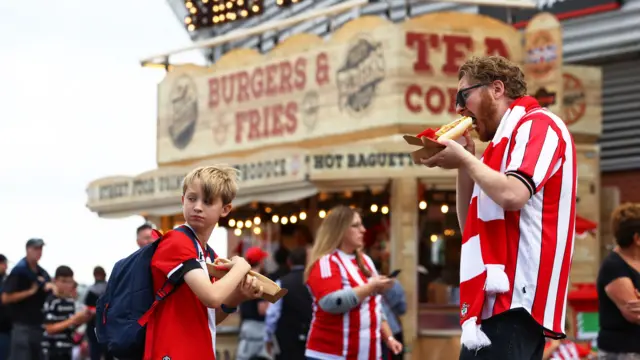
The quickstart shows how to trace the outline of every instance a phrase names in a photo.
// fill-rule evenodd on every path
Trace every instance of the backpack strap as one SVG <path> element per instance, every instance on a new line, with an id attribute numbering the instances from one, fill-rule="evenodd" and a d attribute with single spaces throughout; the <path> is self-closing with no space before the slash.
<path id="1" fill-rule="evenodd" d="M 176 274 L 179 276 L 172 276 L 168 278 L 160 289 L 156 292 L 154 301 L 149 309 L 139 318 L 138 323 L 142 326 L 146 325 L 158 304 L 177 289 L 181 282 L 180 282 L 183 278 L 183 274 Z M 198 259 L 205 259 L 200 249 L 196 235 L 191 228 L 185 225 L 181 225 L 173 230 L 183 233 L 192 240 Z M 212 250 L 207 244 L 207 249 L 211 258 L 215 255 Z M 163 239 L 162 235 L 159 239 L 153 243 L 157 244 Z"/>

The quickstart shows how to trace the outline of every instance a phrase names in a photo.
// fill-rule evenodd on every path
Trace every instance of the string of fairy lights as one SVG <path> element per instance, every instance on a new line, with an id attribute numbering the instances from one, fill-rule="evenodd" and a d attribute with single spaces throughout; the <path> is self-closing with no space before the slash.
<path id="1" fill-rule="evenodd" d="M 183 20 L 188 31 L 192 32 L 200 29 L 209 28 L 248 19 L 262 14 L 264 10 L 264 0 L 184 0 L 184 6 L 188 13 Z M 303 1 L 304 0 L 276 0 L 276 4 L 280 9 Z"/>
<path id="2" fill-rule="evenodd" d="M 256 213 L 252 215 L 246 214 L 235 216 L 232 215 L 228 218 L 227 223 L 221 225 L 229 229 L 233 229 L 235 236 L 241 236 L 246 232 L 250 232 L 256 235 L 260 235 L 263 231 L 263 227 L 268 220 L 273 224 L 290 225 L 294 225 L 305 221 L 309 218 L 307 210 L 291 211 L 282 210 L 278 211 L 267 205 L 263 210 L 263 214 Z M 381 205 L 373 203 L 368 207 L 368 211 L 372 214 L 380 214 L 384 216 L 389 215 L 391 210 L 389 205 L 385 204 Z M 420 200 L 417 205 L 420 211 L 426 211 L 428 208 L 428 202 L 424 200 Z M 447 203 L 443 203 L 439 205 L 441 214 L 447 214 L 451 206 Z M 322 219 L 326 217 L 330 211 L 322 208 L 317 211 L 317 216 Z M 444 229 L 444 236 L 451 236 L 455 235 L 455 231 L 451 229 Z M 434 243 L 437 239 L 433 235 L 430 240 Z M 355 204 L 350 207 L 356 208 Z"/>

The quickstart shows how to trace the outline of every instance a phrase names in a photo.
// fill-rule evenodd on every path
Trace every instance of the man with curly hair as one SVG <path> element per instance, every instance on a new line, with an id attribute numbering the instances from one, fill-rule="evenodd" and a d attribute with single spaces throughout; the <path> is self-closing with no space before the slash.
<path id="1" fill-rule="evenodd" d="M 480 140 L 489 143 L 481 158 L 476 157 L 474 143 L 468 132 L 458 141 L 440 141 L 446 147 L 431 158 L 422 161 L 426 166 L 458 169 L 457 186 L 457 215 L 463 233 L 460 273 L 460 321 L 462 328 L 460 359 L 507 359 L 530 360 L 542 358 L 546 336 L 557 339 L 566 337 L 564 330 L 569 273 L 575 235 L 576 157 L 574 141 L 564 122 L 528 95 L 523 72 L 517 64 L 497 55 L 470 58 L 460 67 L 456 109 L 459 114 L 471 117 Z"/>
<path id="2" fill-rule="evenodd" d="M 598 337 L 599 359 L 608 360 L 627 360 L 640 359 L 640 343 L 629 339 L 638 339 L 640 335 L 640 295 L 638 291 L 640 284 L 640 203 L 625 203 L 616 208 L 612 214 L 611 223 L 612 229 L 616 242 L 615 248 L 604 259 L 598 274 L 597 287 L 599 302 L 599 316 L 600 326 Z"/>

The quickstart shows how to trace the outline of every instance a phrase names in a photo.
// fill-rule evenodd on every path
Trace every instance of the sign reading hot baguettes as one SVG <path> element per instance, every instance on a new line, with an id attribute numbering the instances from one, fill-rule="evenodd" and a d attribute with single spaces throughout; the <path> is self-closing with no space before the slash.
<path id="1" fill-rule="evenodd" d="M 178 66 L 169 72 L 158 88 L 158 120 L 157 163 L 164 164 L 261 149 L 268 146 L 286 146 L 307 147 L 306 142 L 314 138 L 322 146 L 332 143 L 332 137 L 359 133 L 362 140 L 373 129 L 408 124 L 437 126 L 450 122 L 455 116 L 455 99 L 458 67 L 469 57 L 475 55 L 501 55 L 521 63 L 523 55 L 520 33 L 509 25 L 487 17 L 463 13 L 438 13 L 419 16 L 400 24 L 395 24 L 378 17 L 365 16 L 346 23 L 326 41 L 316 35 L 298 34 L 288 38 L 264 56 L 251 49 L 236 49 L 226 54 L 210 68 L 192 66 Z"/>

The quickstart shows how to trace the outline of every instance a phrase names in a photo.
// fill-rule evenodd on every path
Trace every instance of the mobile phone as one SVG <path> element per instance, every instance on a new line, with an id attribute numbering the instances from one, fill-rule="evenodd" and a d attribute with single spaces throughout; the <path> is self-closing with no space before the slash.
<path id="1" fill-rule="evenodd" d="M 397 269 L 395 270 L 391 273 L 389 275 L 390 278 L 394 278 L 398 276 L 401 271 L 401 269 Z"/>

